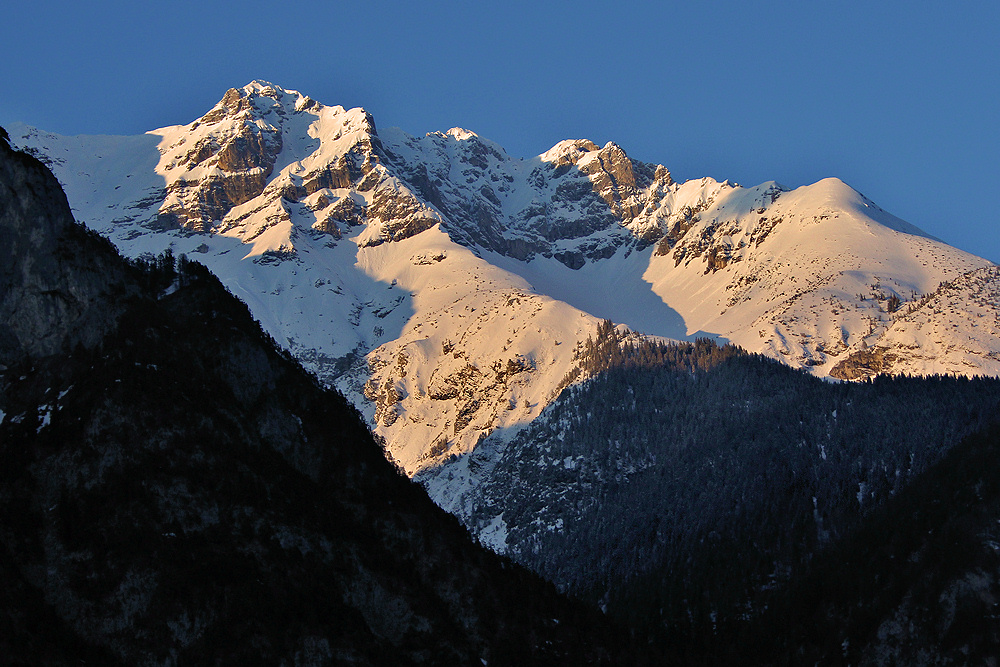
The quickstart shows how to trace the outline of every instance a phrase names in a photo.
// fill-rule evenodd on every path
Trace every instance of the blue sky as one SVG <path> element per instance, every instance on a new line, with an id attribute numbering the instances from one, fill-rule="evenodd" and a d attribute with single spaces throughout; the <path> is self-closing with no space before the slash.
<path id="1" fill-rule="evenodd" d="M 707 176 L 753 185 L 771 179 L 792 187 L 836 175 L 893 213 L 958 247 L 1000 262 L 1000 3 L 991 2 L 623 2 L 270 2 L 78 3 L 39 0 L 8 5 L 0 32 L 0 123 L 18 120 L 61 134 L 134 134 L 165 125 L 186 123 L 203 114 L 229 89 L 259 77 L 307 94 L 323 103 L 365 107 L 381 126 L 398 126 L 414 135 L 461 125 L 503 145 L 513 157 L 538 154 L 565 137 L 617 142 L 634 158 L 665 164 L 679 180 Z"/>

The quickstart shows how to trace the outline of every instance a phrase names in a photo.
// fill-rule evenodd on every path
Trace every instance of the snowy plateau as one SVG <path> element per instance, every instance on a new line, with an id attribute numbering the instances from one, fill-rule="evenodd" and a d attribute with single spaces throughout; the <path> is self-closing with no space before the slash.
<path id="1" fill-rule="evenodd" d="M 13 145 L 42 159 L 60 179 L 77 219 L 108 238 L 130 258 L 169 250 L 205 264 L 244 302 L 266 330 L 324 382 L 337 387 L 357 405 L 400 465 L 423 482 L 436 502 L 461 516 L 468 512 L 466 491 L 495 464 L 508 441 L 552 403 L 576 365 L 575 353 L 605 318 L 636 335 L 685 341 L 708 336 L 822 376 L 855 381 L 878 373 L 1000 375 L 1000 267 L 949 246 L 885 211 L 835 177 L 789 191 L 773 181 L 748 188 L 707 178 L 676 183 L 666 167 L 633 161 L 618 145 L 567 139 L 535 158 L 512 158 L 498 145 L 460 127 L 415 138 L 396 128 L 379 129 L 365 110 L 325 106 L 295 91 L 258 81 L 227 93 L 215 107 L 190 124 L 161 128 L 139 136 L 58 136 L 22 124 L 7 127 Z M 505 528 L 499 516 L 480 533 L 481 540 L 503 550 Z"/>

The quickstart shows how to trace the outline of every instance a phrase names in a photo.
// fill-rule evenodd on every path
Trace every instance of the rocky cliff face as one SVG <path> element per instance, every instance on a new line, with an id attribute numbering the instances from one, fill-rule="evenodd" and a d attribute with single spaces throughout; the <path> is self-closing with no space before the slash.
<path id="1" fill-rule="evenodd" d="M 0 296 L 0 369 L 30 357 L 43 357 L 67 351 L 77 344 L 92 346 L 114 321 L 125 291 L 114 284 L 122 269 L 104 262 L 99 254 L 92 253 L 95 246 L 106 248 L 106 243 L 76 226 L 65 197 L 55 178 L 33 157 L 12 151 L 4 137 L 0 142 Z"/>
<path id="2" fill-rule="evenodd" d="M 456 240 L 528 262 L 536 256 L 556 259 L 571 269 L 580 269 L 585 263 L 612 256 L 619 248 L 637 246 L 641 249 L 658 238 L 660 228 L 652 229 L 646 220 L 633 224 L 659 192 L 652 186 L 667 187 L 673 183 L 665 167 L 632 161 L 619 146 L 609 142 L 603 149 L 586 140 L 566 140 L 532 161 L 512 160 L 502 148 L 464 129 L 454 128 L 446 133 L 433 133 L 418 139 L 396 131 L 386 134 L 384 144 L 401 176 L 445 216 L 445 227 Z"/>
<path id="3" fill-rule="evenodd" d="M 367 242 L 374 244 L 415 234 L 439 222 L 432 212 L 395 181 L 381 164 L 381 146 L 372 117 L 361 110 L 323 107 L 309 98 L 262 82 L 239 89 L 231 89 L 209 113 L 189 125 L 164 130 L 157 170 L 166 180 L 165 196 L 158 207 L 155 222 L 161 226 L 179 225 L 194 231 L 236 235 L 245 240 L 254 240 L 276 226 L 281 239 L 261 252 L 293 253 L 294 249 L 293 217 L 300 212 L 312 218 L 310 228 L 339 239 L 351 226 L 369 222 L 380 228 Z M 310 154 L 320 143 L 335 144 L 337 150 Z M 357 196 L 344 197 L 344 190 L 356 192 Z"/>
<path id="4" fill-rule="evenodd" d="M 459 239 L 522 260 L 538 255 L 554 257 L 574 270 L 587 261 L 608 257 L 632 238 L 618 228 L 634 226 L 642 245 L 656 241 L 664 232 L 649 220 L 648 209 L 662 192 L 650 186 L 669 187 L 673 183 L 665 167 L 634 162 L 613 142 L 601 148 L 585 140 L 563 142 L 529 164 L 510 159 L 501 147 L 459 128 L 414 139 L 393 129 L 381 138 L 370 115 L 362 111 L 325 107 L 304 96 L 262 82 L 229 91 L 212 111 L 188 126 L 163 130 L 158 169 L 167 183 L 156 221 L 163 226 L 177 225 L 197 231 L 238 231 L 252 215 L 274 207 L 276 197 L 285 200 L 268 218 L 290 220 L 289 205 L 304 201 L 316 218 L 313 228 L 338 236 L 344 231 L 337 223 L 375 222 L 380 228 L 368 244 L 407 238 L 440 222 Z M 347 189 L 363 195 L 345 199 L 329 192 Z M 288 148 L 281 162 L 297 161 L 280 174 L 279 155 Z M 229 211 L 255 200 L 255 204 L 232 216 Z M 340 143 L 334 153 L 314 144 Z"/>

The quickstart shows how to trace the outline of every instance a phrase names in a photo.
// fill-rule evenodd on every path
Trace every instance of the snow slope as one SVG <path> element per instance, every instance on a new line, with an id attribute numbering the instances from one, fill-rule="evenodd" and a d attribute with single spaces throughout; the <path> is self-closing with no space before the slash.
<path id="1" fill-rule="evenodd" d="M 730 341 L 824 377 L 861 378 L 877 372 L 1000 374 L 997 268 L 989 262 L 948 246 L 885 212 L 838 179 L 827 179 L 791 192 L 772 182 L 749 188 L 707 178 L 677 184 L 665 167 L 631 160 L 618 145 L 567 139 L 536 158 L 513 159 L 499 146 L 459 127 L 415 138 L 397 129 L 378 130 L 365 110 L 328 106 L 265 81 L 231 90 L 201 119 L 134 137 L 61 137 L 22 125 L 7 128 L 14 144 L 47 160 L 64 186 L 77 219 L 110 238 L 125 255 L 156 254 L 169 247 L 209 266 L 274 336 L 325 382 L 338 385 L 357 403 L 407 472 L 423 475 L 437 501 L 461 512 L 461 491 L 489 464 L 511 436 L 550 403 L 574 365 L 574 351 L 604 317 L 646 334 L 677 339 L 707 336 Z M 478 447 L 483 456 L 455 457 Z"/>

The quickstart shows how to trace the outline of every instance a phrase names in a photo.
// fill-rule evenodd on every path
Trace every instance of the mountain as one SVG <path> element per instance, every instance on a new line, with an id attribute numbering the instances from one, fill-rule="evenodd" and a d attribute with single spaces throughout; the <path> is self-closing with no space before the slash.
<path id="1" fill-rule="evenodd" d="M 24 126 L 11 127 L 12 142 L 48 162 L 65 187 L 77 217 L 133 258 L 170 249 L 203 262 L 242 300 L 270 334 L 325 383 L 337 386 L 362 410 L 402 467 L 425 482 L 436 502 L 462 515 L 470 509 L 464 495 L 497 459 L 479 455 L 477 469 L 469 468 L 470 452 L 497 452 L 557 397 L 568 375 L 580 378 L 576 353 L 605 317 L 643 335 L 673 339 L 716 338 L 822 377 L 861 379 L 880 373 L 986 375 L 1000 374 L 999 276 L 997 266 L 929 237 L 834 178 L 789 191 L 772 182 L 748 188 L 707 178 L 676 183 L 667 168 L 633 160 L 617 145 L 570 139 L 531 159 L 513 159 L 498 145 L 460 128 L 416 138 L 394 128 L 379 130 L 365 110 L 327 106 L 264 81 L 231 90 L 204 117 L 135 137 L 61 137 Z"/>
<path id="2" fill-rule="evenodd" d="M 339 386 L 385 440 L 388 454 L 486 543 L 606 610 L 683 662 L 795 662 L 804 655 L 836 661 L 835 642 L 850 639 L 853 655 L 885 655 L 910 620 L 929 638 L 928 601 L 935 591 L 988 598 L 990 587 L 947 588 L 974 573 L 980 561 L 955 559 L 945 579 L 920 568 L 885 589 L 884 565 L 870 559 L 849 572 L 828 561 L 896 520 L 907 531 L 900 496 L 934 504 L 922 481 L 943 477 L 960 486 L 952 447 L 977 430 L 989 449 L 1000 396 L 998 373 L 998 267 L 926 236 L 834 178 L 791 191 L 771 182 L 750 189 L 706 179 L 677 183 L 665 167 L 634 161 L 617 145 L 568 140 L 533 159 L 513 159 L 495 144 L 459 128 L 420 137 L 377 127 L 367 112 L 322 106 L 299 93 L 258 81 L 228 92 L 217 106 L 195 122 L 134 137 L 60 137 L 22 126 L 12 128 L 13 141 L 54 167 L 79 218 L 157 276 L 173 257 L 203 261 L 244 302 L 270 335 L 327 385 Z M 989 513 L 968 515 L 968 503 L 934 516 L 935 527 L 969 519 L 963 540 L 988 524 Z M 860 597 L 810 598 L 809 583 L 832 572 Z M 830 610 L 826 628 L 809 637 L 793 623 L 802 610 Z M 906 560 L 937 540 L 901 536 L 888 556 Z M 952 655 L 954 632 L 937 645 L 910 643 L 929 655 Z M 876 609 L 861 627 L 851 610 L 859 601 Z M 919 600 L 905 600 L 905 590 L 929 575 Z M 198 358 L 208 367 L 217 351 L 208 345 Z M 883 626 L 883 645 L 870 639 Z"/>
<path id="3" fill-rule="evenodd" d="M 4 326 L 0 365 L 0 650 L 5 664 L 527 664 L 563 664 L 643 662 L 596 612 L 558 596 L 552 586 L 472 542 L 464 529 L 389 463 L 358 414 L 339 393 L 321 387 L 251 319 L 250 313 L 202 266 L 165 253 L 151 261 L 124 262 L 106 240 L 76 224 L 55 178 L 35 158 L 10 150 L 4 137 L 0 142 L 0 309 Z"/>

